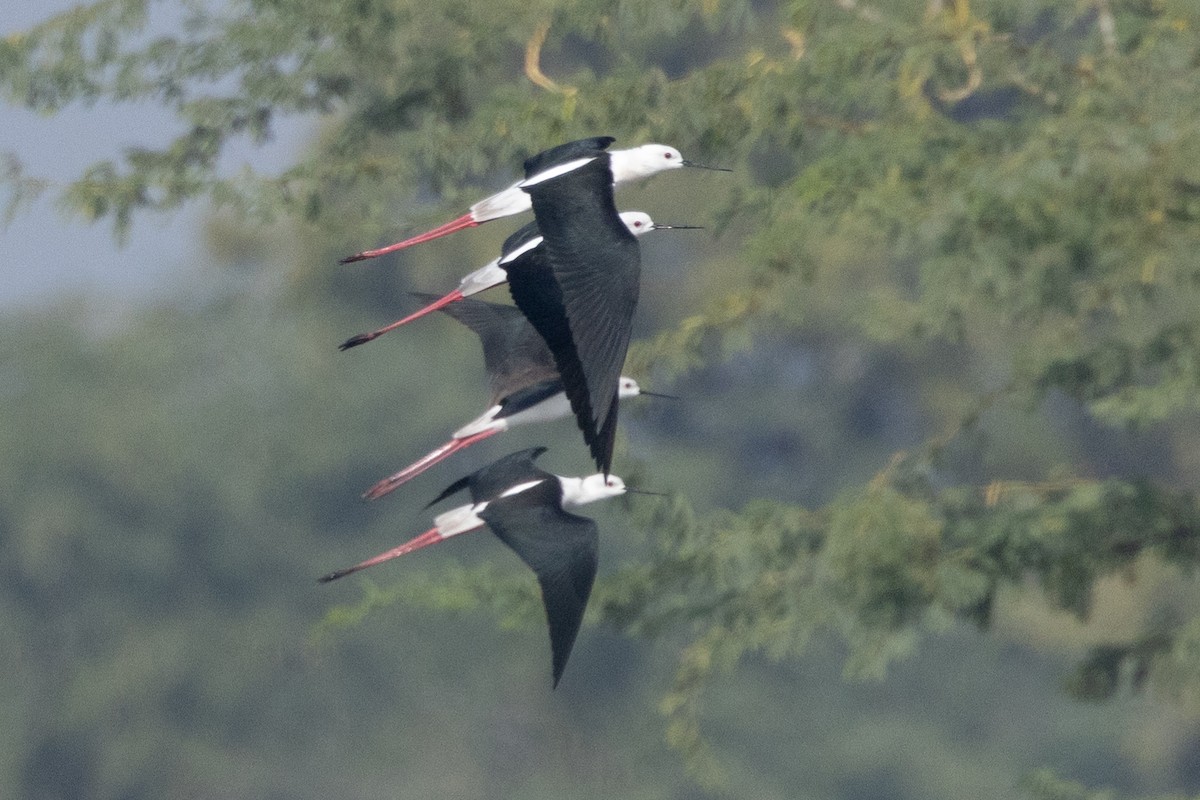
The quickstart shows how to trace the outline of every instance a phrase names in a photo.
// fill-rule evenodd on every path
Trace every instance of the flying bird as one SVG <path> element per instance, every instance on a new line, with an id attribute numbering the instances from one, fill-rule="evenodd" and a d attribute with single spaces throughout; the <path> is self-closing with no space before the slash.
<path id="1" fill-rule="evenodd" d="M 516 307 L 467 299 L 439 309 L 469 328 L 480 338 L 491 395 L 487 411 L 453 433 L 451 439 L 412 464 L 380 481 L 364 493 L 363 498 L 371 500 L 378 499 L 450 456 L 478 442 L 516 426 L 568 417 L 571 411 L 553 356 L 541 337 Z M 642 395 L 675 399 L 670 395 L 644 391 L 633 378 L 621 376 L 617 390 L 622 399 Z M 414 294 L 419 301 L 426 302 L 432 295 Z"/>
<path id="2" fill-rule="evenodd" d="M 543 237 L 542 256 L 524 268 L 508 270 L 511 297 L 551 349 L 579 428 L 600 471 L 610 472 L 618 412 L 618 385 L 628 346 L 640 285 L 640 251 L 637 241 L 621 221 L 613 203 L 611 155 L 599 148 L 582 152 L 574 143 L 539 154 L 526 162 L 527 179 L 518 185 L 530 195 L 536 221 Z"/>
<path id="3" fill-rule="evenodd" d="M 473 502 L 435 516 L 434 527 L 404 544 L 355 565 L 328 574 L 318 580 L 325 583 L 447 539 L 486 526 L 533 570 L 540 584 L 551 640 L 553 685 L 557 687 L 578 632 L 598 567 L 598 530 L 594 521 L 568 510 L 594 501 L 631 492 L 617 476 L 598 473 L 587 477 L 562 477 L 540 470 L 533 463 L 547 448 L 537 447 L 513 453 L 451 484 L 429 506 L 467 488 Z"/>
<path id="4" fill-rule="evenodd" d="M 380 256 L 441 237 L 492 220 L 514 215 L 531 209 L 529 196 L 521 190 L 519 181 L 501 191 L 472 205 L 467 214 L 424 233 L 384 247 L 366 251 L 341 259 L 339 263 L 351 263 Z M 729 172 L 726 168 L 708 166 L 684 159 L 677 149 L 663 144 L 647 144 L 635 148 L 611 151 L 613 180 L 618 183 L 643 179 L 665 170 L 687 167 Z M 581 153 L 607 149 L 615 140 L 612 136 L 601 136 L 575 141 L 559 147 L 574 148 Z"/>
<path id="5" fill-rule="evenodd" d="M 415 312 L 376 330 L 355 335 L 339 345 L 339 350 L 344 350 L 364 344 L 417 319 L 465 298 L 506 282 L 509 270 L 520 269 L 538 257 L 537 251 L 542 245 L 542 238 L 535 222 L 531 222 L 514 232 L 503 244 L 501 256 L 462 278 L 458 287 L 440 298 L 433 299 L 429 304 Z M 640 236 L 654 230 L 677 229 L 697 229 L 701 226 L 659 224 L 654 222 L 648 214 L 638 211 L 626 211 L 619 214 L 621 220 L 632 234 Z"/>

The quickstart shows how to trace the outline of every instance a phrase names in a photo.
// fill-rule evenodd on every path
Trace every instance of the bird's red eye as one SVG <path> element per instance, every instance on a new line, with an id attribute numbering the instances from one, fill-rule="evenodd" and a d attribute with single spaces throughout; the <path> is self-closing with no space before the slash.
<path id="1" fill-rule="evenodd" d="M 668 152 L 664 154 L 664 158 L 668 160 L 672 159 L 674 155 Z"/>

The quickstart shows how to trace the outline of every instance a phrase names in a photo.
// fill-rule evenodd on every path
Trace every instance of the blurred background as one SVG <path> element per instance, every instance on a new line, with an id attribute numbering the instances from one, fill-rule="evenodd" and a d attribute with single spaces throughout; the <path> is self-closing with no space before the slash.
<path id="1" fill-rule="evenodd" d="M 1198 286 L 1200 18 L 1190 2 L 850 3 L 558 4 L 283 0 L 174 4 L 108 0 L 81 7 L 14 0 L 2 25 L 0 133 L 8 223 L 0 237 L 0 666 L 2 798 L 716 797 L 861 798 L 1141 797 L 1200 793 L 1200 625 L 1197 621 Z M 519 176 L 521 158 L 567 139 L 612 133 L 621 147 L 661 140 L 734 174 L 680 170 L 620 191 L 618 206 L 705 229 L 642 238 L 643 283 L 629 371 L 647 388 L 683 398 L 626 402 L 615 473 L 673 499 L 637 498 L 588 507 L 601 528 L 601 579 L 562 684 L 551 692 L 549 648 L 535 580 L 490 534 L 471 535 L 324 587 L 315 580 L 429 528 L 427 502 L 452 481 L 512 450 L 545 443 L 544 468 L 572 476 L 593 469 L 569 420 L 489 439 L 373 504 L 358 495 L 484 410 L 486 383 L 476 337 L 440 314 L 344 354 L 337 343 L 413 310 L 408 290 L 443 292 L 490 259 L 525 217 L 497 222 L 381 259 L 343 266 L 336 259 L 444 222 Z"/>

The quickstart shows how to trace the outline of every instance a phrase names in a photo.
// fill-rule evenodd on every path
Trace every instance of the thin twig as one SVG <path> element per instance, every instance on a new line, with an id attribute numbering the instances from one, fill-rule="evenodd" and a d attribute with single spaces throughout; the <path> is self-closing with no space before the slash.
<path id="1" fill-rule="evenodd" d="M 577 91 L 575 87 L 561 86 L 544 74 L 540 67 L 540 54 L 547 37 L 551 24 L 548 20 L 540 23 L 527 43 L 525 52 L 524 69 L 525 74 L 532 83 L 548 91 L 565 95 L 572 95 Z"/>

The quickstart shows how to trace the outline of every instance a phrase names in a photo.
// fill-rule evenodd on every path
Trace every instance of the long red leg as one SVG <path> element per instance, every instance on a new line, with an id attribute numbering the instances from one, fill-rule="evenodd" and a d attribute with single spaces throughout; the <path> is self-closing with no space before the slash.
<path id="1" fill-rule="evenodd" d="M 419 474 L 453 454 L 473 444 L 500 432 L 501 428 L 492 428 L 476 434 L 458 439 L 454 439 L 439 447 L 406 468 L 378 482 L 362 495 L 364 499 L 373 500 L 378 499 Z"/>
<path id="2" fill-rule="evenodd" d="M 322 583 L 326 583 L 380 563 L 409 553 L 440 541 L 444 538 L 436 527 L 395 548 L 394 548 L 350 567 L 332 572 L 318 579 Z"/>
<path id="3" fill-rule="evenodd" d="M 475 220 L 471 214 L 467 214 L 459 218 L 426 232 L 394 244 L 381 248 L 365 251 L 340 259 L 339 263 L 346 264 L 377 257 L 444 236 L 469 227 L 479 226 L 479 222 Z"/>
<path id="4" fill-rule="evenodd" d="M 461 290 L 456 289 L 435 302 L 408 316 L 372 332 L 355 335 L 339 345 L 339 350 L 345 350 L 368 342 L 384 334 L 454 302 L 464 299 Z"/>

